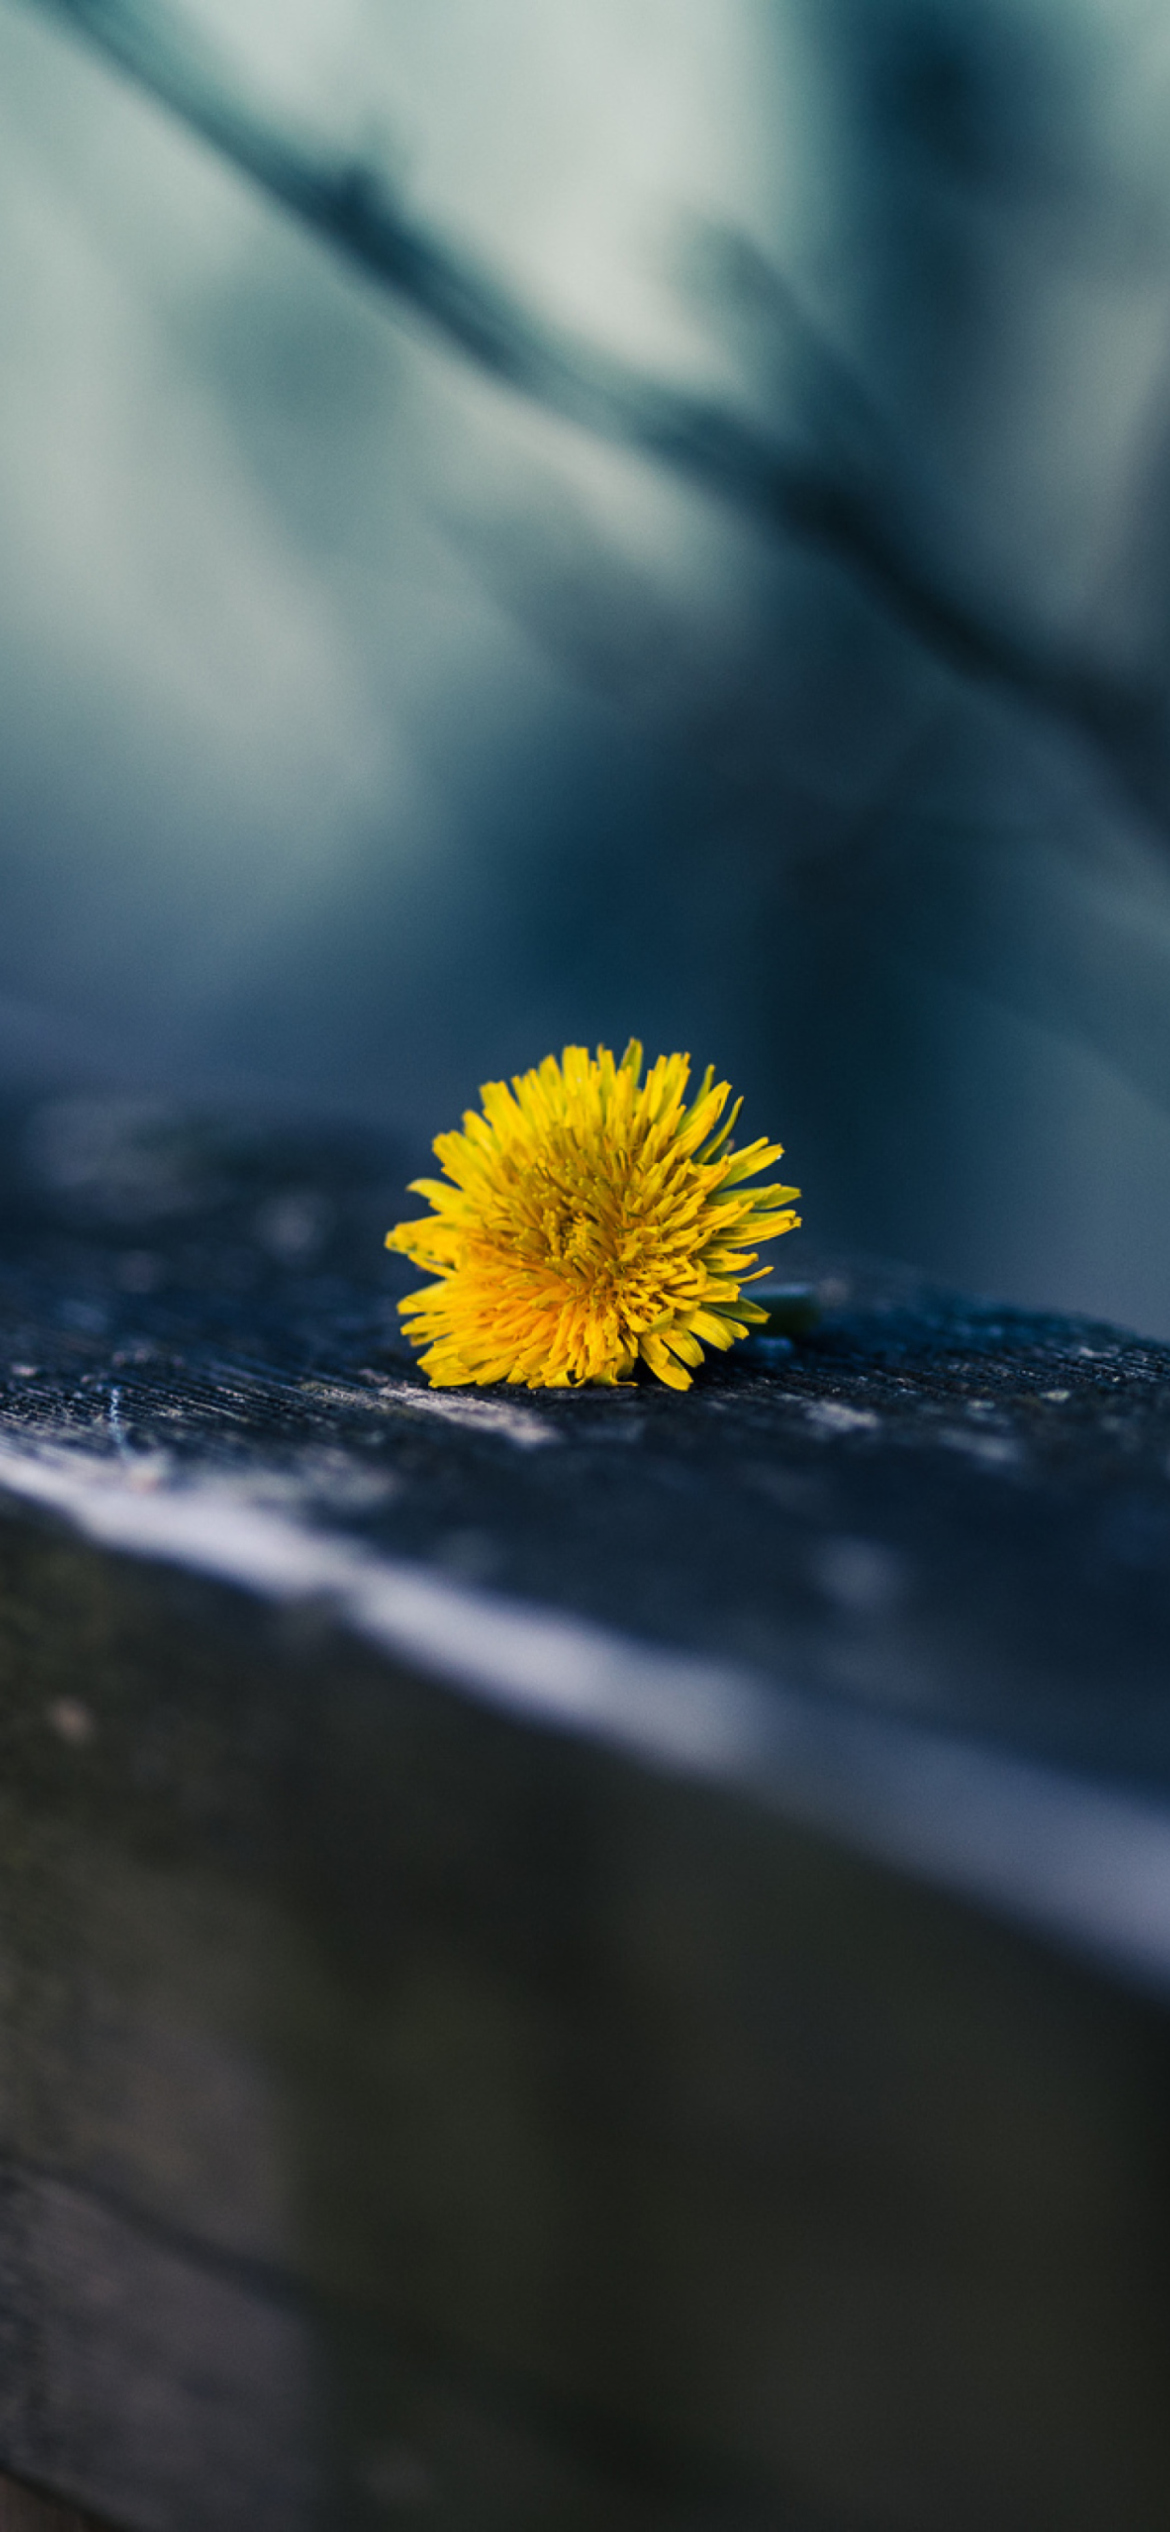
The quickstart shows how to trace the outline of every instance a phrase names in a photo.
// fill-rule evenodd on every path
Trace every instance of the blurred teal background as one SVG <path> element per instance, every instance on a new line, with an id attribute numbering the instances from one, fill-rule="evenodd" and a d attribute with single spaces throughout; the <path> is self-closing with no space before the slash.
<path id="1" fill-rule="evenodd" d="M 1170 771 L 1135 797 L 1093 729 L 945 656 L 844 553 L 783 533 L 492 384 L 30 0 L 0 0 L 0 1075 L 383 1119 L 419 1147 L 493 1077 L 572 1039 L 687 1047 L 747 1088 L 749 1125 L 782 1135 L 810 1230 L 1006 1297 L 1091 1310 L 1170 1334 Z M 1083 655 L 1160 710 L 1170 662 L 1170 5 L 1128 0 L 326 0 L 189 0 L 187 14 L 249 97 L 293 132 L 384 169 L 420 220 L 500 275 L 534 311 L 868 483 L 888 464 L 940 564 L 1043 659 Z"/>

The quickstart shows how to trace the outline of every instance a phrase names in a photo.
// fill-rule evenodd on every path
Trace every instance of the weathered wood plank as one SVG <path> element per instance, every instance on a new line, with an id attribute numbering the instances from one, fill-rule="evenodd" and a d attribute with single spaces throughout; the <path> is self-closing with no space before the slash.
<path id="1" fill-rule="evenodd" d="M 953 1304 L 883 1279 L 828 1274 L 817 1334 L 716 1366 L 688 1396 L 433 1397 L 399 1348 L 377 1253 L 373 1178 L 186 1138 L 88 1182 L 27 1189 L 0 1271 L 0 2462 L 129 2532 L 297 2532 L 415 2522 L 442 2532 L 853 2532 L 1036 2532 L 1163 2532 L 1170 2473 L 1170 2254 L 1163 2181 L 1170 2149 L 1170 1352 L 1091 1327 Z M 329 1221 L 313 1260 L 287 1233 Z"/>

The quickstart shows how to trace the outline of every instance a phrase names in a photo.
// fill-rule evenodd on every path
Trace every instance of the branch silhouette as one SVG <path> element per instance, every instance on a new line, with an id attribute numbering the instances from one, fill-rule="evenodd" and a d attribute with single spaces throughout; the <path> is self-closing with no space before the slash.
<path id="1" fill-rule="evenodd" d="M 1132 804 L 1170 836 L 1170 715 L 1163 681 L 1119 678 L 1104 661 L 1046 640 L 972 586 L 947 556 L 945 535 L 924 532 L 922 495 L 895 458 L 861 388 L 846 377 L 853 447 L 868 429 L 871 442 L 863 462 L 786 445 L 717 400 L 655 379 L 543 318 L 467 255 L 420 226 L 382 172 L 360 161 L 333 157 L 282 128 L 238 93 L 229 70 L 195 30 L 177 16 L 133 0 L 24 0 L 22 4 L 83 38 L 343 257 L 424 322 L 444 344 L 512 391 L 594 435 L 638 453 L 755 519 L 762 527 L 828 553 L 881 600 L 892 615 L 954 672 L 1015 697 L 1087 743 Z M 803 361 L 818 360 L 827 397 L 840 404 L 844 372 L 784 287 Z"/>

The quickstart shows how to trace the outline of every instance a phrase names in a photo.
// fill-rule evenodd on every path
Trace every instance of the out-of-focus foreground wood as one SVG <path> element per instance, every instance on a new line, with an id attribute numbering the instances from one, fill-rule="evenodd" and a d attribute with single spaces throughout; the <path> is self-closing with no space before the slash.
<path id="1" fill-rule="evenodd" d="M 4 2477 L 0 2477 L 0 2532 L 99 2532 L 91 2518 L 70 2507 L 64 2507 L 33 2492 Z"/>

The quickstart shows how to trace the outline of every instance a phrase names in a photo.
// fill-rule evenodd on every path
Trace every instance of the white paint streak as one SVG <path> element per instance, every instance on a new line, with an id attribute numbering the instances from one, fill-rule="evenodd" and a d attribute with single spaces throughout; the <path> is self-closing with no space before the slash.
<path id="1" fill-rule="evenodd" d="M 381 1381 L 377 1395 L 409 1409 L 434 1416 L 469 1430 L 479 1430 L 504 1437 L 521 1447 L 532 1448 L 561 1440 L 558 1431 L 538 1414 L 515 1405 L 429 1389 L 421 1389 L 408 1382 L 390 1379 Z"/>
<path id="2" fill-rule="evenodd" d="M 879 1419 L 875 1411 L 857 1408 L 846 1403 L 830 1399 L 802 1400 L 808 1421 L 813 1430 L 823 1436 L 836 1435 L 840 1433 L 870 1431 L 877 1428 Z"/>
<path id="3" fill-rule="evenodd" d="M 110 1549 L 178 1564 L 279 1601 L 329 1598 L 341 1622 L 394 1657 L 515 1717 L 600 1740 L 647 1762 L 729 1785 L 904 1872 L 981 1903 L 1164 1991 L 1170 1990 L 1170 1813 L 1166 1805 L 894 1719 L 875 1717 L 729 1665 L 648 1647 L 595 1624 L 467 1587 L 326 1532 L 281 1509 L 248 1502 L 227 1482 L 178 1480 L 143 1491 L 124 1461 L 81 1450 L 0 1445 L 0 1487 L 61 1516 Z"/>

